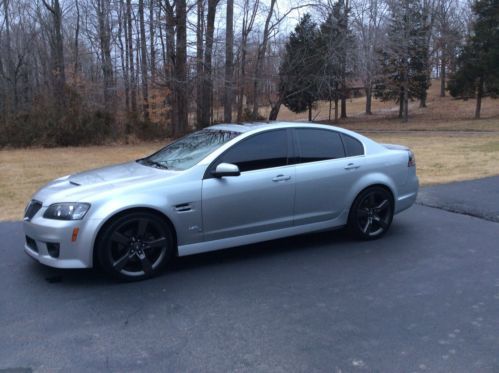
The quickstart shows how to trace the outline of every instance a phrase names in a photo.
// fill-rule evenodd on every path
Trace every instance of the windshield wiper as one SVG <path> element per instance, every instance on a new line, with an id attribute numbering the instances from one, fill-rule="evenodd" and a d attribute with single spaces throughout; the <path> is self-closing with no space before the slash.
<path id="1" fill-rule="evenodd" d="M 156 168 L 164 169 L 168 169 L 169 168 L 165 165 L 159 162 L 153 161 L 149 159 L 145 158 L 144 158 L 136 160 L 138 163 L 145 164 L 152 166 Z"/>

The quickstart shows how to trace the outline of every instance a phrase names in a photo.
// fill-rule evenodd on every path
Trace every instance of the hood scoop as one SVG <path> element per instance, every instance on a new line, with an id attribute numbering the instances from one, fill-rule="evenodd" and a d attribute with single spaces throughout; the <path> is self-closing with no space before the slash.
<path id="1" fill-rule="evenodd" d="M 82 185 L 74 181 L 70 180 L 69 183 L 72 185 L 76 186 L 80 186 Z"/>

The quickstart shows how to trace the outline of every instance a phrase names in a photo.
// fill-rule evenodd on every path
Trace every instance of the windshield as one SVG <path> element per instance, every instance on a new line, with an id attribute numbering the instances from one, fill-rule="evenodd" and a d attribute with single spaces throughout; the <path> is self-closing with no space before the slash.
<path id="1" fill-rule="evenodd" d="M 138 162 L 149 166 L 167 169 L 180 170 L 185 170 L 195 165 L 205 157 L 223 144 L 239 135 L 241 133 L 232 131 L 220 130 L 213 130 L 205 129 L 186 136 L 168 145 L 162 149 L 148 157 L 138 160 Z"/>

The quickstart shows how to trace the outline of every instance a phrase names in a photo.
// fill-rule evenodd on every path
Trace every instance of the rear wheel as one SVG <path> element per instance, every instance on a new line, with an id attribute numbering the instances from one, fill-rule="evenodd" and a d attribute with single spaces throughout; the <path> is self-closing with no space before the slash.
<path id="1" fill-rule="evenodd" d="M 349 229 L 359 238 L 367 240 L 379 238 L 383 236 L 388 230 L 392 221 L 394 208 L 392 195 L 385 188 L 379 187 L 370 187 L 359 194 L 355 200 L 351 208 L 349 218 Z"/>
<path id="2" fill-rule="evenodd" d="M 106 227 L 98 244 L 98 256 L 101 266 L 110 274 L 116 278 L 127 281 L 134 281 L 152 277 L 159 273 L 169 260 L 174 252 L 174 245 L 173 234 L 167 222 L 156 214 L 145 212 L 136 212 L 119 217 Z"/>

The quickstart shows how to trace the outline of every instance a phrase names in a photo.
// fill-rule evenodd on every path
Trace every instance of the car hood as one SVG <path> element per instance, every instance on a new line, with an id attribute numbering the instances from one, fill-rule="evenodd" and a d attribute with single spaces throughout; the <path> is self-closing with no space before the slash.
<path id="1" fill-rule="evenodd" d="M 136 162 L 127 162 L 129 163 L 120 164 L 82 172 L 74 174 L 69 176 L 68 181 L 74 185 L 78 186 L 82 186 L 100 184 L 116 184 L 133 181 L 139 179 L 150 177 L 154 177 L 158 175 L 165 175 L 169 171 L 143 165 Z"/>
<path id="2" fill-rule="evenodd" d="M 108 192 L 120 187 L 124 187 L 138 183 L 142 181 L 151 180 L 158 178 L 168 178 L 179 174 L 177 171 L 159 169 L 143 165 L 136 162 L 130 162 L 122 164 L 114 165 L 97 169 L 82 172 L 71 175 L 65 176 L 50 182 L 40 189 L 32 198 L 41 201 L 45 206 L 55 202 L 78 202 L 102 192 Z"/>

